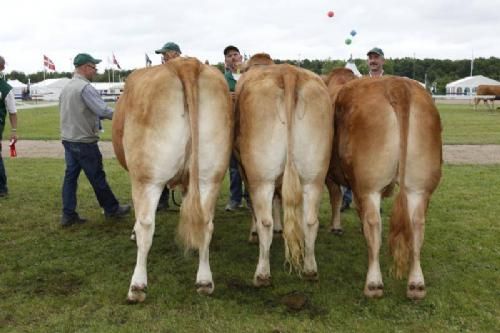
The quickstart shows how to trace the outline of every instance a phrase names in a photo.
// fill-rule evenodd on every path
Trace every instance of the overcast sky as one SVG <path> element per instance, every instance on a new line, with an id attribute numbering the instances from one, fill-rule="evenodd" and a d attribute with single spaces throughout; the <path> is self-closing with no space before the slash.
<path id="1" fill-rule="evenodd" d="M 55 63 L 57 71 L 73 71 L 72 60 L 78 52 L 86 52 L 104 61 L 98 66 L 100 73 L 107 67 L 107 60 L 113 53 L 123 69 L 132 69 L 145 66 L 145 52 L 155 64 L 160 63 L 160 56 L 153 52 L 169 40 L 179 44 L 183 55 L 193 56 L 213 64 L 223 61 L 222 49 L 229 44 L 237 45 L 242 53 L 251 54 L 263 51 L 278 59 L 347 59 L 352 52 L 353 58 L 364 58 L 368 49 L 379 45 L 388 59 L 406 57 L 448 59 L 470 59 L 472 54 L 476 57 L 500 57 L 500 0 L 409 0 L 339 0 L 335 1 L 313 0 L 302 1 L 284 0 L 208 1 L 182 0 L 123 0 L 119 1 L 93 0 L 11 0 L 1 4 L 0 54 L 7 60 L 6 73 L 15 70 L 31 73 L 43 70 L 43 54 L 47 55 Z M 349 46 L 345 42 L 353 29 L 357 32 Z M 328 11 L 334 11 L 333 19 L 327 16 Z"/>

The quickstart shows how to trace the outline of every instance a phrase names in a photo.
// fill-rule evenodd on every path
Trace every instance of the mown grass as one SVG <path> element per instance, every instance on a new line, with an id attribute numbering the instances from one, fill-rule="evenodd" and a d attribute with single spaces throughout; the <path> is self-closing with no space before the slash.
<path id="1" fill-rule="evenodd" d="M 500 144 L 500 112 L 497 110 L 493 111 L 489 111 L 484 107 L 479 107 L 477 111 L 473 111 L 472 106 L 468 105 L 460 105 L 438 104 L 438 108 L 441 115 L 443 127 L 443 142 L 446 144 Z M 19 119 L 19 135 L 21 139 L 52 140 L 60 139 L 59 122 L 59 115 L 57 106 L 43 108 L 20 110 L 18 115 Z M 102 140 L 111 141 L 111 121 L 105 120 L 103 124 L 105 130 L 101 136 Z"/>
<path id="2" fill-rule="evenodd" d="M 368 332 L 496 332 L 500 326 L 500 248 L 499 207 L 500 166 L 445 166 L 443 180 L 430 205 L 422 261 L 427 287 L 427 298 L 421 301 L 410 301 L 405 298 L 406 281 L 394 280 L 388 273 L 389 261 L 385 229 L 381 258 L 386 294 L 381 300 L 366 299 L 362 292 L 367 265 L 366 245 L 355 213 L 351 210 L 344 214 L 345 236 L 337 237 L 328 232 L 330 212 L 326 200 L 322 201 L 316 252 L 320 276 L 320 282 L 310 283 L 287 273 L 283 266 L 283 241 L 275 238 L 272 248 L 271 265 L 273 286 L 256 290 L 251 283 L 258 256 L 258 247 L 247 243 L 250 219 L 247 210 L 230 213 L 223 210 L 227 197 L 227 182 L 218 201 L 214 235 L 211 245 L 211 265 L 214 276 L 215 292 L 210 298 L 197 295 L 194 286 L 197 263 L 196 255 L 186 257 L 174 241 L 178 215 L 174 209 L 157 215 L 156 232 L 148 263 L 149 278 L 148 297 L 144 304 L 127 305 L 125 300 L 136 257 L 136 245 L 128 239 L 134 218 L 111 223 L 104 220 L 88 181 L 82 176 L 79 189 L 79 212 L 90 220 L 87 224 L 64 229 L 58 226 L 61 205 L 60 190 L 64 168 L 63 159 L 6 159 L 10 189 L 10 196 L 0 200 L 0 331 L 11 332 Z M 122 202 L 130 201 L 130 187 L 127 175 L 114 160 L 105 160 L 105 166 L 111 186 Z M 296 291 L 304 293 L 310 300 L 301 311 L 290 311 L 282 303 L 283 297 Z M 384 200 L 384 229 L 390 209 L 390 200 Z"/>

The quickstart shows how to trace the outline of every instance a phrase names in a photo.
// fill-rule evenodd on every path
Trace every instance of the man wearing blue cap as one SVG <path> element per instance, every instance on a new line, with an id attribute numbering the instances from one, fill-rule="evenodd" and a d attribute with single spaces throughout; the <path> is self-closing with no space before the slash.
<path id="1" fill-rule="evenodd" d="M 61 225 L 65 227 L 86 222 L 76 211 L 77 200 L 76 196 L 79 173 L 83 170 L 93 188 L 98 201 L 104 212 L 106 218 L 118 218 L 127 215 L 130 210 L 130 205 L 120 205 L 107 183 L 102 161 L 102 156 L 97 143 L 99 139 L 99 125 L 100 119 L 112 119 L 114 110 L 107 106 L 97 91 L 90 83 L 97 72 L 96 65 L 102 61 L 86 53 L 80 53 L 74 59 L 75 71 L 73 77 L 61 92 L 59 104 L 60 112 L 61 137 L 65 152 L 66 169 L 62 191 L 63 209 Z"/>

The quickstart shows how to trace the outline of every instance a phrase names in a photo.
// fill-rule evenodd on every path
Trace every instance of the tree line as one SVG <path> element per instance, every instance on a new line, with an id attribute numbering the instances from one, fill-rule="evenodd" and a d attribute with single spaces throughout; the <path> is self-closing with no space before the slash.
<path id="1" fill-rule="evenodd" d="M 469 76 L 471 72 L 471 59 L 455 60 L 423 59 L 417 59 L 406 57 L 404 58 L 386 59 L 384 70 L 385 74 L 409 77 L 426 84 L 427 87 L 434 86 L 437 94 L 445 94 L 445 86 L 450 82 Z M 276 63 L 290 63 L 310 70 L 320 75 L 327 74 L 334 68 L 345 66 L 346 61 L 329 59 L 323 60 L 314 60 L 304 59 L 299 61 L 295 60 L 275 60 Z M 488 58 L 476 58 L 473 62 L 472 75 L 482 75 L 500 81 L 500 58 L 494 57 Z M 45 76 L 43 71 L 28 75 L 22 72 L 17 71 L 13 71 L 9 74 L 5 74 L 7 79 L 17 79 L 26 84 L 29 78 L 32 84 L 43 80 Z M 101 74 L 99 72 L 94 80 L 96 82 L 109 82 L 113 74 L 116 80 L 123 80 L 134 70 L 123 70 L 111 72 L 111 69 L 107 69 Z M 72 77 L 72 72 L 46 72 L 45 78 L 51 78 Z M 368 67 L 365 59 L 354 59 L 355 64 L 362 74 L 368 73 Z M 219 70 L 223 71 L 224 67 L 224 63 L 219 63 L 215 65 Z"/>

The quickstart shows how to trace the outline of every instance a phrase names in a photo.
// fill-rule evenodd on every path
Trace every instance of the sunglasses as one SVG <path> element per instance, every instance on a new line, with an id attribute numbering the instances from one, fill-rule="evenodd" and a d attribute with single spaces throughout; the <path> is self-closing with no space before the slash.
<path id="1" fill-rule="evenodd" d="M 95 70 L 97 70 L 95 65 L 93 65 L 87 64 L 87 66 Z"/>

